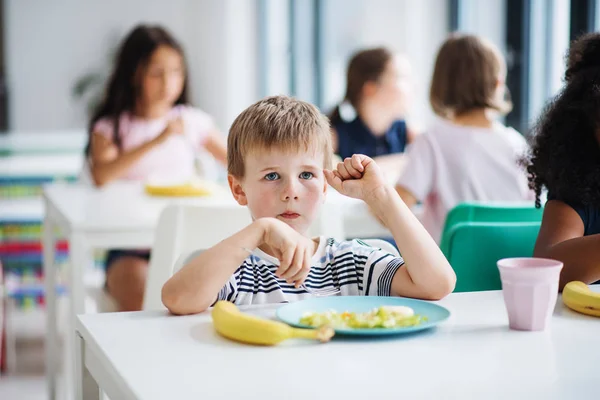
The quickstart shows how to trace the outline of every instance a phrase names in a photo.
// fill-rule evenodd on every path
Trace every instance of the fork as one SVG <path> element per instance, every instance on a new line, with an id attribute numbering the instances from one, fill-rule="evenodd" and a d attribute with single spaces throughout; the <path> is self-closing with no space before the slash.
<path id="1" fill-rule="evenodd" d="M 304 289 L 311 294 L 312 294 L 318 297 L 327 297 L 336 295 L 342 292 L 339 289 L 335 287 L 328 288 L 312 289 L 308 288 L 304 283 L 300 287 Z"/>
<path id="2" fill-rule="evenodd" d="M 318 297 L 327 297 L 336 295 L 342 292 L 340 289 L 335 287 L 324 288 L 314 289 L 309 288 L 303 283 L 300 287 L 307 291 L 309 293 L 314 295 Z M 242 249 L 252 255 L 257 256 L 252 250 L 245 248 Z M 280 267 L 279 260 L 273 257 L 276 262 L 274 264 Z"/>

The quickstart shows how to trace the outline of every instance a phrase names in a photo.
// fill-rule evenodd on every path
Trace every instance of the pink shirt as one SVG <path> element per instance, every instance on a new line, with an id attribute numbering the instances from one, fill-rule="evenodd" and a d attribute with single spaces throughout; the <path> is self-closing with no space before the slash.
<path id="1" fill-rule="evenodd" d="M 129 113 L 125 113 L 120 117 L 119 130 L 122 151 L 127 151 L 135 148 L 155 138 L 164 130 L 171 119 L 181 116 L 184 123 L 184 135 L 175 135 L 149 152 L 124 175 L 123 179 L 132 180 L 163 179 L 175 180 L 188 178 L 195 174 L 195 155 L 203 146 L 210 131 L 214 129 L 214 123 L 209 115 L 192 107 L 180 105 L 174 107 L 165 117 L 149 120 L 133 116 Z M 93 133 L 99 133 L 113 142 L 113 123 L 104 117 L 93 126 Z"/>
<path id="2" fill-rule="evenodd" d="M 439 242 L 447 214 L 454 207 L 462 202 L 470 201 L 503 202 L 531 200 L 533 195 L 528 188 L 525 170 L 518 164 L 518 160 L 527 150 L 526 140 L 515 130 L 496 122 L 492 128 L 480 128 L 460 126 L 444 120 L 438 120 L 429 131 L 418 137 L 408 150 L 406 167 L 402 173 L 398 183 L 414 195 L 424 206 L 422 223 L 435 240 Z"/>

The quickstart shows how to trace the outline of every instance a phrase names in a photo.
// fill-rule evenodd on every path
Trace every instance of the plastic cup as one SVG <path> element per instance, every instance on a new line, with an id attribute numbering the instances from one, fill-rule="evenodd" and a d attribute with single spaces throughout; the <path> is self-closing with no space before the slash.
<path id="1" fill-rule="evenodd" d="M 509 327 L 514 330 L 535 331 L 543 330 L 547 327 L 555 306 L 557 298 L 560 272 L 563 266 L 562 262 L 550 259 L 536 258 L 508 258 L 497 261 L 502 283 L 502 289 L 509 320 Z"/>

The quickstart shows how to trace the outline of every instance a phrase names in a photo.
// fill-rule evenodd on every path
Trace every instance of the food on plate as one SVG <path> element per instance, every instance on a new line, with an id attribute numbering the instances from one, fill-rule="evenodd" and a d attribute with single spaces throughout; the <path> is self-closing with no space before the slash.
<path id="1" fill-rule="evenodd" d="M 346 329 L 344 328 L 357 329 L 394 328 L 416 326 L 427 320 L 426 317 L 415 314 L 412 308 L 404 306 L 382 306 L 366 312 L 352 312 L 348 311 L 340 312 L 333 310 L 322 312 L 308 312 L 304 314 L 300 320 L 300 324 L 315 327 L 329 326 L 335 329 Z"/>

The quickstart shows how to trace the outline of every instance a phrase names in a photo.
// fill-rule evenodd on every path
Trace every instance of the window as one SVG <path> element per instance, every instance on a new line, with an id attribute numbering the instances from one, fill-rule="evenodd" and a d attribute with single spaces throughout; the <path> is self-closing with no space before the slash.
<path id="1" fill-rule="evenodd" d="M 568 47 L 571 24 L 570 17 L 572 6 L 570 0 L 491 0 L 484 2 L 473 0 L 450 0 L 449 20 L 457 30 L 481 35 L 493 41 L 505 55 L 507 63 L 507 78 L 506 82 L 513 104 L 513 111 L 506 116 L 505 123 L 526 134 L 550 97 L 555 95 L 562 85 L 562 77 L 564 73 L 564 55 Z"/>

